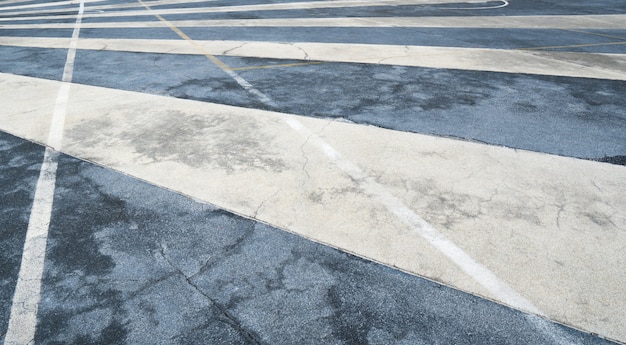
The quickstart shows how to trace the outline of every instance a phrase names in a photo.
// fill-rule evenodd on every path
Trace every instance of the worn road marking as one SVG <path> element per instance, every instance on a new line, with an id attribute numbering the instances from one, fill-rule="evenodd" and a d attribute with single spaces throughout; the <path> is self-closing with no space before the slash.
<path id="1" fill-rule="evenodd" d="M 563 331 L 545 318 L 545 314 L 532 303 L 499 278 L 486 267 L 474 259 L 461 248 L 438 231 L 434 227 L 408 207 L 404 202 L 395 196 L 356 165 L 346 159 L 336 150 L 294 118 L 283 116 L 282 120 L 320 150 L 334 163 L 354 180 L 359 182 L 360 186 L 373 198 L 404 223 L 450 260 L 465 273 L 485 288 L 500 301 L 511 307 L 527 312 L 525 318 L 529 324 L 542 334 L 549 343 L 561 345 L 574 345 L 567 333 Z"/>
<path id="2" fill-rule="evenodd" d="M 186 41 L 192 45 L 212 62 L 226 73 L 248 92 L 252 94 L 264 104 L 275 109 L 276 104 L 266 95 L 255 88 L 227 65 L 215 56 L 209 52 L 201 45 L 196 42 L 178 28 L 161 16 L 157 14 L 154 14 L 157 18 Z M 141 4 L 150 12 L 154 11 L 145 3 L 141 0 L 136 0 Z"/>
<path id="3" fill-rule="evenodd" d="M 621 42 L 611 42 L 592 44 L 581 44 L 573 45 L 551 46 L 530 47 L 522 48 L 515 48 L 518 50 L 536 50 L 559 49 L 573 48 L 588 47 L 602 46 L 617 45 L 622 45 L 626 44 L 626 40 Z"/>
<path id="4" fill-rule="evenodd" d="M 254 66 L 250 66 L 234 68 L 229 68 L 233 71 L 242 71 L 260 69 L 268 69 L 279 68 L 296 67 L 322 64 L 325 62 L 317 62 L 312 62 L 294 63 L 284 64 L 268 65 Z"/>
<path id="5" fill-rule="evenodd" d="M 318 136 L 309 130 L 297 120 L 290 118 L 282 117 L 286 123 L 319 149 L 343 171 L 356 181 L 360 182 L 361 186 L 375 199 L 394 215 L 422 237 L 459 267 L 463 271 L 484 287 L 500 300 L 515 308 L 539 315 L 544 314 L 530 302 L 520 295 L 501 280 L 487 268 L 475 260 L 452 241 L 448 239 L 431 225 L 413 211 L 400 200 L 349 160 L 344 159 L 340 153 Z"/>
<path id="6" fill-rule="evenodd" d="M 81 0 L 78 13 L 67 56 L 62 78 L 62 83 L 58 93 L 52 117 L 48 140 L 49 145 L 46 149 L 37 184 L 27 230 L 22 258 L 10 314 L 7 332 L 4 341 L 5 345 L 29 344 L 33 343 L 35 335 L 45 256 L 55 188 L 59 151 L 61 148 L 64 122 L 69 96 L 70 84 L 72 79 L 77 42 L 80 30 L 81 16 L 84 11 L 84 0 Z"/>

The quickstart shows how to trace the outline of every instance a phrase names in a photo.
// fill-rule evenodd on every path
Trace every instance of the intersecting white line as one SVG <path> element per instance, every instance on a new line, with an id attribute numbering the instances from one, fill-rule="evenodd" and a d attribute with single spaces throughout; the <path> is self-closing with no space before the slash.
<path id="1" fill-rule="evenodd" d="M 64 122 L 72 77 L 77 44 L 84 7 L 84 0 L 80 1 L 79 10 L 66 60 L 62 78 L 62 83 L 58 93 L 52 117 L 48 140 L 49 144 L 44 153 L 44 157 L 36 187 L 25 240 L 21 263 L 12 303 L 7 331 L 4 341 L 4 345 L 21 345 L 34 343 L 44 264 L 48 235 L 55 189 L 59 150 L 61 149 Z"/>

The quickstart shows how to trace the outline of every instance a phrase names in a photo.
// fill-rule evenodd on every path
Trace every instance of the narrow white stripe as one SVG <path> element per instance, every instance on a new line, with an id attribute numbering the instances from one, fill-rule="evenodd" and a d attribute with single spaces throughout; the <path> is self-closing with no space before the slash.
<path id="1" fill-rule="evenodd" d="M 464 272 L 491 293 L 497 300 L 512 307 L 529 313 L 525 317 L 529 325 L 543 335 L 548 343 L 560 345 L 575 345 L 568 334 L 551 322 L 542 317 L 546 316 L 530 301 L 521 295 L 500 279 L 486 267 L 475 260 L 461 248 L 446 237 L 408 207 L 399 199 L 393 195 L 383 186 L 370 177 L 357 166 L 351 162 L 343 158 L 340 153 L 318 136 L 310 131 L 299 121 L 290 117 L 283 116 L 283 121 L 314 145 L 318 147 L 332 161 L 342 170 L 355 180 L 376 200 L 383 205 L 393 214 L 402 221 L 460 268 Z"/>
<path id="2" fill-rule="evenodd" d="M 46 149 L 37 184 L 27 230 L 20 268 L 13 298 L 7 332 L 3 342 L 7 345 L 33 344 L 35 335 L 38 309 L 40 298 L 41 286 L 49 227 L 51 216 L 55 188 L 58 157 L 58 151 L 61 147 L 64 121 L 69 95 L 70 83 L 72 79 L 74 61 L 82 14 L 84 10 L 84 0 L 81 0 L 78 18 L 76 22 L 63 74 L 63 82 L 58 93 L 52 117 L 49 135 L 49 145 Z"/>
<path id="3" fill-rule="evenodd" d="M 222 69 L 241 86 L 247 91 L 252 94 L 264 104 L 272 107 L 276 107 L 276 103 L 272 100 L 266 95 L 254 87 L 248 82 L 235 72 L 231 70 L 228 70 Z"/>
<path id="4" fill-rule="evenodd" d="M 501 280 L 487 268 L 475 260 L 458 246 L 446 237 L 408 207 L 399 199 L 393 195 L 385 188 L 370 177 L 357 166 L 351 162 L 343 158 L 340 153 L 318 136 L 311 132 L 297 120 L 290 118 L 283 117 L 287 124 L 306 138 L 319 149 L 342 170 L 355 180 L 359 181 L 362 187 L 376 200 L 383 205 L 393 214 L 401 220 L 459 267 L 463 271 L 486 289 L 496 298 L 506 304 L 515 308 L 538 315 L 544 315 L 539 309 Z"/>

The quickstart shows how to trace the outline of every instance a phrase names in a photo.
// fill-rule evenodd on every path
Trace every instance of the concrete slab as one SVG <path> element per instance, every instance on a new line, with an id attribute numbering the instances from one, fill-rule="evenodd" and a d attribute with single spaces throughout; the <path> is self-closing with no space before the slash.
<path id="1" fill-rule="evenodd" d="M 623 54 L 599 54 L 518 50 L 519 51 L 493 49 L 432 47 L 412 46 L 323 43 L 289 43 L 242 41 L 195 41 L 208 53 L 214 55 L 267 58 L 295 59 L 309 61 L 323 61 L 376 64 L 500 72 L 566 76 L 618 80 L 626 81 L 626 59 Z M 78 49 L 128 51 L 137 52 L 204 55 L 197 48 L 185 41 L 116 39 L 83 39 L 79 41 Z M 40 38 L 2 37 L 0 42 L 4 45 L 52 48 L 67 48 L 70 40 L 61 38 Z"/>

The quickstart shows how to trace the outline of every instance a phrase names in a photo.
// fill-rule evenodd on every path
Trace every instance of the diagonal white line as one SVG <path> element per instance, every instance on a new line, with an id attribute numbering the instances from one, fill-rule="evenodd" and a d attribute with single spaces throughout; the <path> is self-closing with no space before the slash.
<path id="1" fill-rule="evenodd" d="M 527 312 L 525 318 L 529 325 L 543 335 L 548 344 L 567 345 L 574 345 L 568 334 L 546 319 L 544 313 L 531 302 L 512 288 L 505 282 L 501 280 L 485 266 L 474 259 L 461 248 L 408 207 L 404 202 L 395 196 L 356 165 L 345 158 L 330 145 L 317 135 L 313 133 L 299 121 L 291 117 L 283 116 L 282 120 L 321 151 L 344 172 L 354 180 L 359 182 L 361 187 L 373 198 L 445 256 L 470 277 L 486 289 L 501 302 L 511 307 Z"/>

